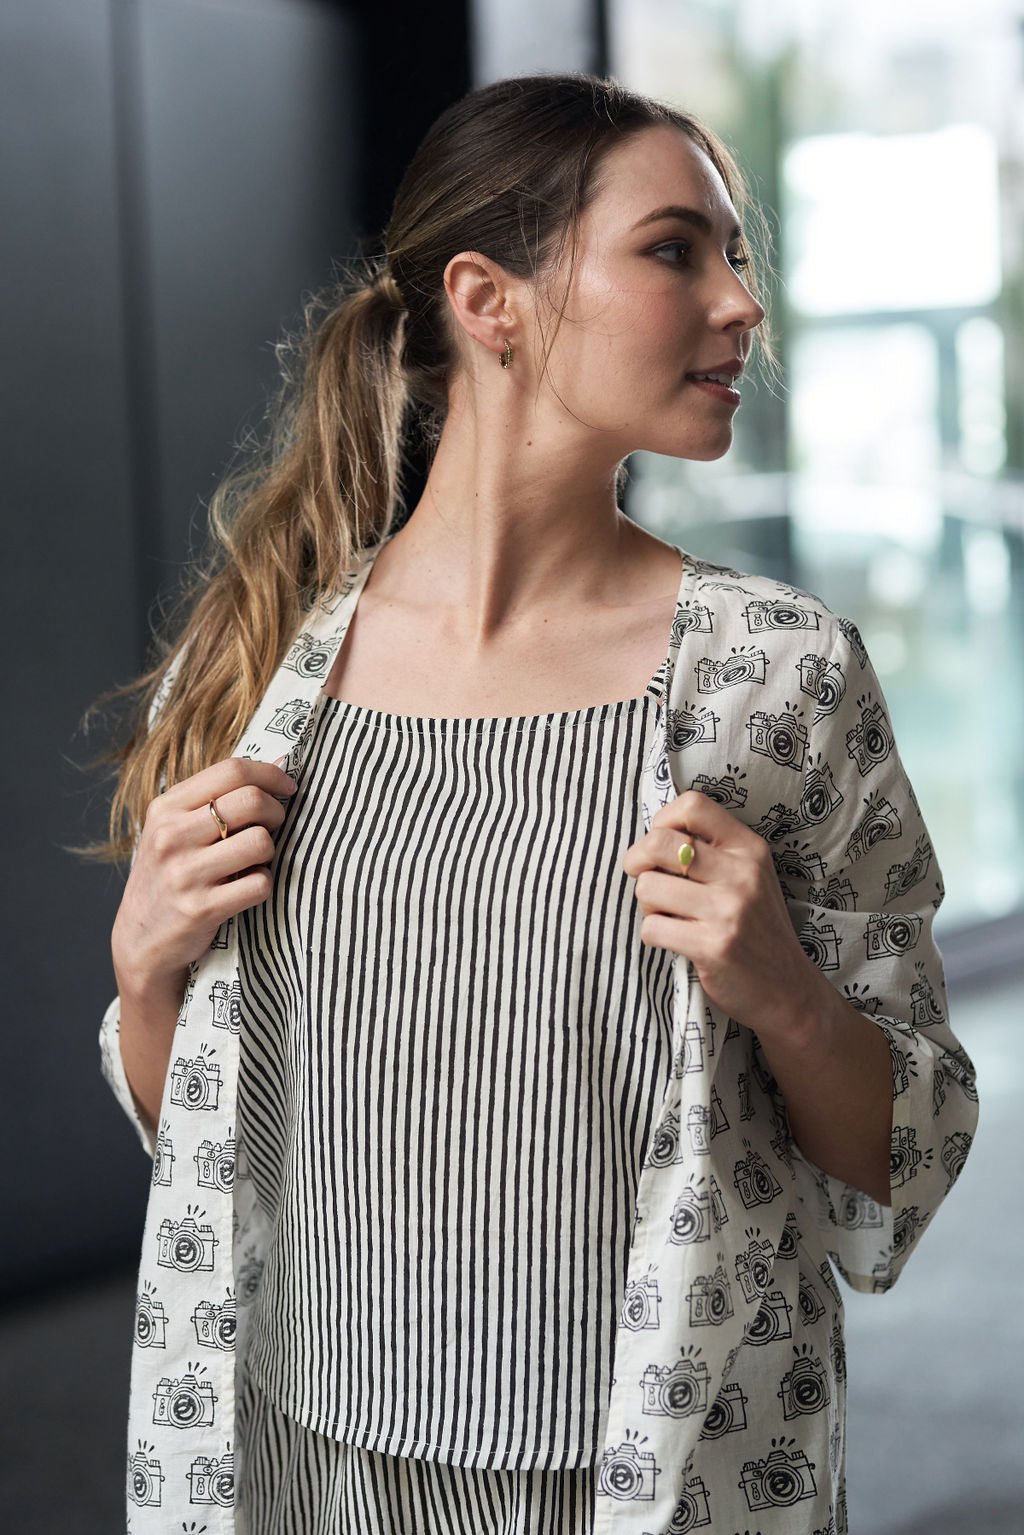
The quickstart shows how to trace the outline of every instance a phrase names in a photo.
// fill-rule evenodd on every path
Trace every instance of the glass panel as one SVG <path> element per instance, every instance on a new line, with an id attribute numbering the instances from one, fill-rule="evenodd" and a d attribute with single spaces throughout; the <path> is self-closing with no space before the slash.
<path id="1" fill-rule="evenodd" d="M 772 308 L 786 382 L 779 392 L 745 383 L 732 452 L 717 462 L 696 463 L 639 453 L 632 458 L 625 506 L 639 522 L 698 555 L 801 585 L 859 624 L 885 689 L 902 753 L 933 835 L 948 887 L 936 930 L 977 923 L 1024 906 L 1024 356 L 1020 343 L 1024 310 L 1024 139 L 1020 103 L 1019 5 L 1003 0 L 965 6 L 928 0 L 756 4 L 754 0 L 614 0 L 610 8 L 611 68 L 621 81 L 701 115 L 733 145 L 778 231 L 779 288 Z"/>

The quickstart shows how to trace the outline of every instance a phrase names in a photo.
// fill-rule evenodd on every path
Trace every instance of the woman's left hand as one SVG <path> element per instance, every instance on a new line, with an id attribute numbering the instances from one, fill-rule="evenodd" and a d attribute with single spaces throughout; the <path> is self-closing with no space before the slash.
<path id="1" fill-rule="evenodd" d="M 699 791 L 687 790 L 657 812 L 648 833 L 628 849 L 622 861 L 626 874 L 636 879 L 635 895 L 644 915 L 639 935 L 647 945 L 667 948 L 691 960 L 707 997 L 728 1015 L 768 1038 L 773 1031 L 785 1033 L 813 1010 L 824 979 L 796 937 L 767 843 L 724 808 Z M 686 840 L 696 849 L 686 874 L 679 862 L 678 851 Z"/>

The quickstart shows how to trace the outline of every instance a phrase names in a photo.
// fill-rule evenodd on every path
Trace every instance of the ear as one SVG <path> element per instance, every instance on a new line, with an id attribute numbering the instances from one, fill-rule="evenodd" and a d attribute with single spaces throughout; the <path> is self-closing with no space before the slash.
<path id="1" fill-rule="evenodd" d="M 454 317 L 467 336 L 499 357 L 506 339 L 514 340 L 519 313 L 516 301 L 517 279 L 513 278 L 495 261 L 477 252 L 464 251 L 451 258 L 444 271 L 444 285 Z"/>

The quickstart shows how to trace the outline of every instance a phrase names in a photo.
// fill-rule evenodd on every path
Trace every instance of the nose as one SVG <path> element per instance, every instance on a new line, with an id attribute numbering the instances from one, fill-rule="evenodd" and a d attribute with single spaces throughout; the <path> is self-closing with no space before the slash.
<path id="1" fill-rule="evenodd" d="M 712 305 L 712 323 L 723 330 L 730 330 L 741 334 L 754 329 L 766 319 L 766 311 L 747 287 L 740 272 L 726 262 L 721 281 L 717 284 Z"/>

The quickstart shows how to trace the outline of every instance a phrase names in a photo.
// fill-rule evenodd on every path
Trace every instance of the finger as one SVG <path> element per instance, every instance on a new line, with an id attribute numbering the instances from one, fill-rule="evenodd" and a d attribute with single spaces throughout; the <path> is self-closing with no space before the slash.
<path id="1" fill-rule="evenodd" d="M 706 842 L 718 845 L 726 845 L 738 843 L 753 835 L 729 810 L 699 791 L 689 789 L 661 808 L 652 818 L 651 832 L 666 827 L 693 832 Z"/>
<path id="2" fill-rule="evenodd" d="M 272 876 L 266 866 L 242 871 L 224 885 L 215 887 L 211 896 L 210 909 L 211 920 L 216 920 L 218 925 L 242 911 L 263 903 L 268 897 L 272 888 Z"/>
<path id="3" fill-rule="evenodd" d="M 646 914 L 660 912 L 678 919 L 705 920 L 710 916 L 707 893 L 692 885 L 689 880 L 653 870 L 647 870 L 638 878 L 635 893 L 638 904 Z"/>
<path id="4" fill-rule="evenodd" d="M 200 879 L 211 884 L 237 876 L 241 872 L 268 865 L 274 854 L 274 843 L 269 831 L 263 826 L 253 826 L 240 831 L 203 849 Z"/>
<path id="5" fill-rule="evenodd" d="M 662 870 L 698 883 L 710 883 L 725 876 L 723 855 L 715 845 L 705 840 L 690 829 L 663 827 L 656 830 L 652 828 L 651 832 L 627 854 L 624 864 L 627 873 L 637 878 L 645 870 Z M 679 857 L 680 850 L 688 845 L 694 850 L 689 862 L 685 868 Z"/>
<path id="6" fill-rule="evenodd" d="M 226 835 L 232 835 L 251 826 L 261 825 L 275 832 L 284 821 L 286 811 L 278 799 L 255 785 L 247 785 L 217 797 L 214 801 L 216 811 L 227 826 Z M 202 829 L 201 842 L 210 841 L 209 832 L 211 828 L 219 835 L 219 829 L 208 804 L 186 813 L 190 820 L 194 818 Z"/>
<path id="7" fill-rule="evenodd" d="M 242 757 L 232 757 L 212 765 L 166 790 L 160 799 L 170 809 L 195 809 L 238 789 L 253 785 L 273 796 L 288 797 L 298 785 L 283 770 L 272 762 L 264 762 Z"/>

